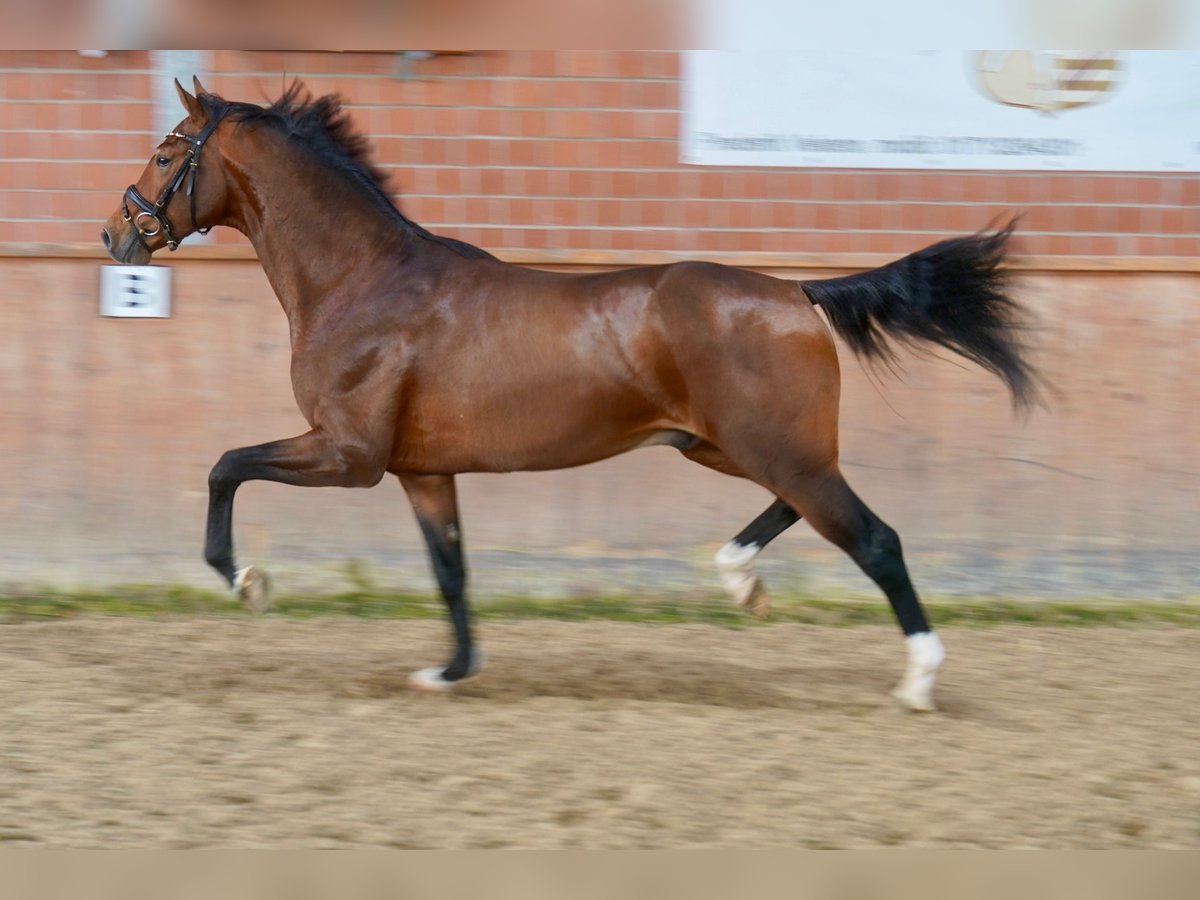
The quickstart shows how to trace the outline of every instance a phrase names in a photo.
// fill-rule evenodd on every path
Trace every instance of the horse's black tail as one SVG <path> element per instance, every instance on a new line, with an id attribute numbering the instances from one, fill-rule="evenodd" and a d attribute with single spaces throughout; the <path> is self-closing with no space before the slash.
<path id="1" fill-rule="evenodd" d="M 895 360 L 889 337 L 909 344 L 927 340 L 960 354 L 1001 378 L 1012 392 L 1014 405 L 1023 409 L 1032 405 L 1037 396 L 1037 380 L 1019 337 L 1026 317 L 1024 308 L 1007 293 L 1006 273 L 1001 267 L 1015 222 L 1001 230 L 945 240 L 877 269 L 845 277 L 805 282 L 801 286 L 813 303 L 822 307 L 833 327 L 856 354 L 868 359 Z"/>

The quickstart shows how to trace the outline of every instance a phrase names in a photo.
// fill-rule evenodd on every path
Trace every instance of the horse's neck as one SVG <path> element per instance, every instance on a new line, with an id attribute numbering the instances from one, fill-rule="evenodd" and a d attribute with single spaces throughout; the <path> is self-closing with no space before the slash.
<path id="1" fill-rule="evenodd" d="M 386 221 L 367 199 L 340 185 L 331 183 L 335 177 L 323 172 L 314 173 L 312 164 L 302 160 L 260 166 L 262 174 L 248 173 L 253 188 L 240 196 L 228 223 L 249 237 L 268 278 L 295 331 L 300 321 L 317 313 L 329 302 L 349 299 L 350 285 L 367 283 L 363 270 L 365 247 L 383 251 L 386 238 L 401 240 L 392 223 Z"/>

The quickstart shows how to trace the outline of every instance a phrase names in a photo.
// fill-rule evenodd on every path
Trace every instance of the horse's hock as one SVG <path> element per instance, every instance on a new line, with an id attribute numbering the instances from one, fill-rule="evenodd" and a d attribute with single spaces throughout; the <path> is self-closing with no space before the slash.
<path id="1" fill-rule="evenodd" d="M 905 356 L 906 380 L 869 379 L 843 347 L 842 465 L 851 484 L 902 534 L 916 584 L 927 593 L 1158 595 L 1194 591 L 1193 529 L 1197 499 L 1194 453 L 1200 434 L 1190 395 L 1200 379 L 1200 356 L 1184 337 L 1200 332 L 1190 273 L 1023 272 L 1024 297 L 1039 317 L 1037 362 L 1057 392 L 1028 422 L 1013 421 L 1002 385 L 972 366 Z M 147 580 L 147 574 L 212 587 L 200 557 L 207 471 L 224 449 L 304 431 L 288 380 L 288 327 L 255 260 L 176 258 L 174 318 L 150 322 L 94 317 L 97 260 L 3 257 L 0 274 L 12 297 L 38 297 L 37 303 L 10 303 L 0 335 L 0 357 L 10 365 L 0 438 L 9 476 L 0 482 L 0 560 L 12 581 L 92 584 Z M 763 490 L 691 465 L 670 448 L 656 448 L 562 472 L 462 477 L 461 500 L 475 593 L 719 590 L 710 557 L 731 532 L 762 509 Z M 429 584 L 421 542 L 401 493 L 390 482 L 369 491 L 300 491 L 252 482 L 239 503 L 239 534 L 246 562 L 267 561 L 279 587 L 344 586 L 343 563 L 356 558 L 389 583 Z M 851 563 L 801 525 L 763 554 L 760 571 L 774 591 L 825 586 L 877 596 Z M 804 279 L 840 273 L 796 270 Z"/>

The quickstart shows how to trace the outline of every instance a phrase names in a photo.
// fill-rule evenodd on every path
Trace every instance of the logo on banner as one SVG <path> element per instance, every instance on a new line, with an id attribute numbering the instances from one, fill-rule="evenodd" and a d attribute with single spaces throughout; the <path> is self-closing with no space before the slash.
<path id="1" fill-rule="evenodd" d="M 1122 64 L 1121 53 L 1107 51 L 1065 52 L 1043 51 L 982 51 L 977 54 L 975 62 L 983 90 L 1002 104 L 1050 113 L 1099 103 L 1111 96 L 1118 88 Z"/>

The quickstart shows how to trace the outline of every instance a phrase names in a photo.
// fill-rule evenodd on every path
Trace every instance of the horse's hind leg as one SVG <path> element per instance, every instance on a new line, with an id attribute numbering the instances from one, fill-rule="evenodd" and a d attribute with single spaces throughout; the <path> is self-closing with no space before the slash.
<path id="1" fill-rule="evenodd" d="M 892 695 L 911 710 L 933 710 L 932 693 L 936 672 L 945 657 L 941 644 L 932 630 L 910 580 L 897 533 L 874 514 L 848 486 L 835 465 L 821 471 L 792 474 L 773 486 L 784 499 L 807 519 L 820 534 L 844 550 L 885 593 L 907 640 L 909 657 L 908 669 Z"/>
<path id="2" fill-rule="evenodd" d="M 909 709 L 925 711 L 934 709 L 932 694 L 936 673 L 945 656 L 940 641 L 932 631 L 909 577 L 897 533 L 874 514 L 848 486 L 835 464 L 757 466 L 753 457 L 743 452 L 736 460 L 709 442 L 682 452 L 690 459 L 726 474 L 750 478 L 775 493 L 778 499 L 716 554 L 723 582 L 735 599 L 755 611 L 766 604 L 765 592 L 753 569 L 753 561 L 764 546 L 804 516 L 823 537 L 842 548 L 885 593 L 907 640 L 909 660 L 907 671 L 892 695 Z"/>
<path id="3" fill-rule="evenodd" d="M 469 612 L 465 595 L 466 572 L 460 530 L 454 476 L 405 474 L 398 477 L 412 504 L 429 552 L 434 574 L 447 607 L 455 638 L 455 652 L 448 666 L 427 668 L 411 673 L 410 682 L 415 688 L 426 690 L 448 690 L 457 682 L 478 673 L 482 663 L 481 655 L 473 648 Z"/>
<path id="4" fill-rule="evenodd" d="M 754 573 L 753 561 L 766 545 L 801 518 L 784 500 L 777 500 L 716 553 L 715 560 L 723 587 L 740 607 L 759 617 L 765 616 L 769 611 L 770 603 L 761 579 Z M 712 444 L 704 443 L 682 452 L 690 459 L 724 474 L 745 477 L 741 471 Z"/>
<path id="5" fill-rule="evenodd" d="M 770 506 L 716 553 L 715 559 L 723 585 L 738 605 L 756 616 L 763 617 L 769 612 L 770 603 L 761 580 L 754 571 L 753 562 L 764 547 L 801 518 L 786 502 L 777 498 Z"/>

